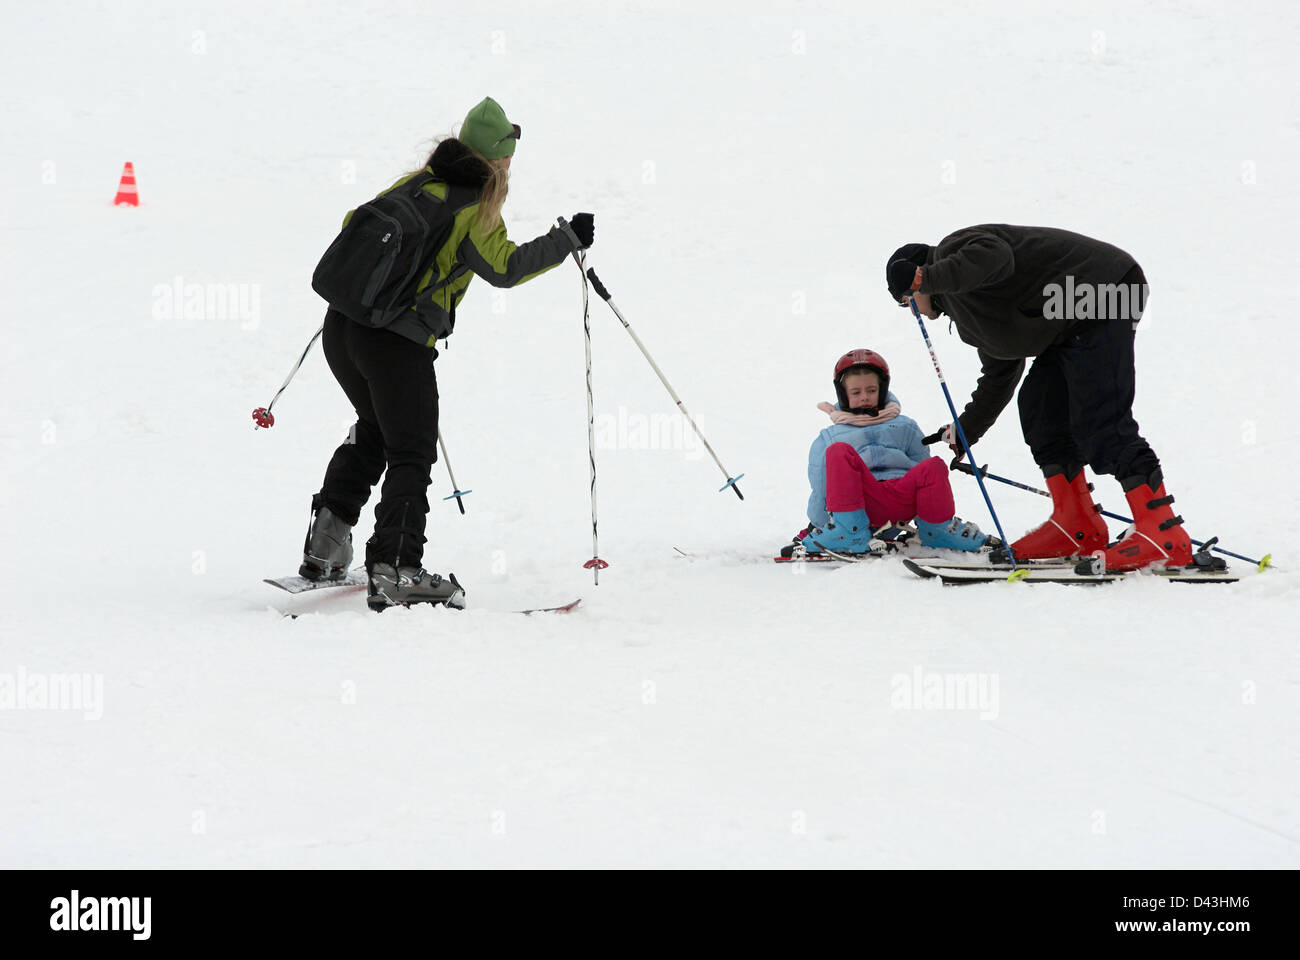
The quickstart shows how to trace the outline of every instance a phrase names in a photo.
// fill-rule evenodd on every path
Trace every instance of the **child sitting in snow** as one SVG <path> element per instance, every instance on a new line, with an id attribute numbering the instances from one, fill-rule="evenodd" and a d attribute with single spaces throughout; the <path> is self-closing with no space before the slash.
<path id="1" fill-rule="evenodd" d="M 974 551 L 997 545 L 997 538 L 990 538 L 975 525 L 957 519 L 945 461 L 930 455 L 916 421 L 902 415 L 897 398 L 889 392 L 890 371 L 883 357 L 871 350 L 857 349 L 846 354 L 836 362 L 833 378 L 838 404 L 817 404 L 834 422 L 817 436 L 809 452 L 808 474 L 812 490 L 808 505 L 809 526 L 795 538 L 811 554 L 827 552 L 859 554 L 871 552 L 872 529 L 915 520 L 920 542 L 927 547 Z M 785 557 L 793 554 L 794 544 L 782 550 Z"/>

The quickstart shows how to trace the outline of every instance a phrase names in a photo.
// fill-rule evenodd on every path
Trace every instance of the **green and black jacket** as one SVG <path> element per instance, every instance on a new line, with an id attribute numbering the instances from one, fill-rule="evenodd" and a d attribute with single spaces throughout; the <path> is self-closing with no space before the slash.
<path id="1" fill-rule="evenodd" d="M 475 274 L 497 287 L 512 287 L 525 282 L 557 266 L 580 246 L 579 240 L 566 223 L 535 239 L 518 246 L 509 239 L 503 222 L 485 233 L 478 223 L 479 198 L 490 171 L 457 139 L 446 139 L 437 146 L 426 169 L 437 178 L 422 189 L 445 203 L 453 221 L 450 235 L 419 282 L 416 306 L 386 328 L 430 348 L 453 329 L 456 309 Z M 393 184 L 390 191 L 418 174 L 413 172 Z"/>

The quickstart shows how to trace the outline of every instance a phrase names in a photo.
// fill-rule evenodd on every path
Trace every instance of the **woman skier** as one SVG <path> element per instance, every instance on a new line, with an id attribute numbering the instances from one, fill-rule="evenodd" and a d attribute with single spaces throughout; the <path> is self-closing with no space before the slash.
<path id="1" fill-rule="evenodd" d="M 465 595 L 459 584 L 423 570 L 428 484 L 437 453 L 439 396 L 434 367 L 436 339 L 445 338 L 454 325 L 455 311 L 475 274 L 497 287 L 512 287 L 540 275 L 594 242 L 594 215 L 582 212 L 532 241 L 517 245 L 509 239 L 500 214 L 508 190 L 508 173 L 521 131 L 490 96 L 469 110 L 458 136 L 438 142 L 424 169 L 400 179 L 390 190 L 425 172 L 434 179 L 422 187 L 450 219 L 450 233 L 419 282 L 416 306 L 384 328 L 365 326 L 330 308 L 324 320 L 323 346 L 329 367 L 354 408 L 358 419 L 349 437 L 334 453 L 312 503 L 313 515 L 305 543 L 300 575 L 313 580 L 345 579 L 353 556 L 351 533 L 374 485 L 385 475 L 365 558 L 368 581 L 368 606 L 377 611 L 396 604 L 429 603 L 463 607 Z"/>

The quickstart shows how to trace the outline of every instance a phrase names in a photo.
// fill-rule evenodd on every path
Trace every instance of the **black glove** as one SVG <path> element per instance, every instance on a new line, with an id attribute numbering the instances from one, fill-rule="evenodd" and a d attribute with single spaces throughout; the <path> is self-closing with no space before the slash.
<path id="1" fill-rule="evenodd" d="M 887 284 L 890 295 L 896 302 L 900 302 L 911 294 L 914 281 L 919 267 L 913 262 L 902 259 L 896 259 L 887 265 Z"/>
<path id="2" fill-rule="evenodd" d="M 569 220 L 569 225 L 580 242 L 579 250 L 584 250 L 590 247 L 594 242 L 594 215 L 590 213 L 577 213 Z"/>

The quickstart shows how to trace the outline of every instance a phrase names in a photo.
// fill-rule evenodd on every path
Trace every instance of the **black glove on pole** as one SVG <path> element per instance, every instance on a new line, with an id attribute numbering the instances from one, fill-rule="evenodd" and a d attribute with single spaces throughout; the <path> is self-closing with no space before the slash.
<path id="1" fill-rule="evenodd" d="M 579 249 L 584 250 L 592 246 L 594 242 L 594 215 L 590 213 L 577 213 L 569 220 L 569 225 L 579 240 L 581 245 Z"/>

